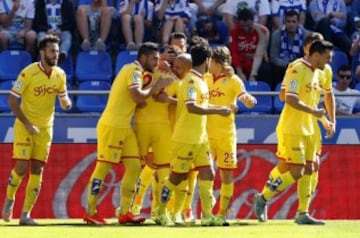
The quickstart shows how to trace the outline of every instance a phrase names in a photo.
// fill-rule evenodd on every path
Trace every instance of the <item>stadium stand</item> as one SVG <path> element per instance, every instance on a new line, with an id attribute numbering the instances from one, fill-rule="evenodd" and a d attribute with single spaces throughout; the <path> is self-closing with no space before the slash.
<path id="1" fill-rule="evenodd" d="M 270 96 L 255 96 L 257 100 L 257 104 L 251 109 L 246 108 L 242 103 L 238 101 L 238 106 L 239 108 L 238 113 L 253 114 L 267 114 L 272 113 L 272 97 Z M 260 91 L 267 92 L 271 92 L 271 89 L 269 85 L 265 82 L 261 81 L 246 81 L 244 83 L 247 90 L 250 93 L 255 91 L 259 92 Z"/>
<path id="2" fill-rule="evenodd" d="M 116 61 L 114 72 L 115 75 L 117 75 L 117 74 L 124 65 L 132 62 L 135 60 L 136 60 L 138 52 L 137 51 L 133 51 L 123 50 L 125 51 L 120 51 L 117 56 Z"/>
<path id="3" fill-rule="evenodd" d="M 98 94 L 96 95 L 78 95 L 76 98 L 76 109 L 80 112 L 102 112 L 106 106 L 108 95 L 102 95 Z M 110 90 L 111 87 L 110 83 L 103 81 L 84 81 L 86 82 L 81 82 L 78 89 L 79 91 L 84 90 Z"/>
<path id="4" fill-rule="evenodd" d="M 16 80 L 18 76 L 22 69 L 32 62 L 32 58 L 30 54 L 26 51 L 12 50 L 5 50 L 0 53 L 0 81 L 12 80 Z"/>
<path id="5" fill-rule="evenodd" d="M 11 110 L 8 104 L 8 94 L 1 94 L 0 97 L 0 112 L 11 112 Z M 0 90 L 10 90 L 12 88 L 14 81 L 8 80 L 6 81 L 0 82 Z"/>

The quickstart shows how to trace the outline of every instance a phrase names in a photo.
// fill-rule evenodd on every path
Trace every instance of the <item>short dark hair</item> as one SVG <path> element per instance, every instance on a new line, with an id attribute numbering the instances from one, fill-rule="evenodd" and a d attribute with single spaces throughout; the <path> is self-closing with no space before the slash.
<path id="1" fill-rule="evenodd" d="M 298 21 L 300 17 L 299 12 L 293 9 L 290 10 L 286 11 L 285 14 L 285 19 L 288 17 L 297 16 Z"/>
<path id="2" fill-rule="evenodd" d="M 237 12 L 237 20 L 242 21 L 254 20 L 254 13 L 251 9 L 247 8 L 240 8 Z"/>
<path id="3" fill-rule="evenodd" d="M 143 55 L 147 55 L 146 56 L 159 51 L 159 45 L 157 43 L 151 42 L 144 42 L 141 46 L 138 51 L 138 54 L 137 59 L 141 59 L 139 58 Z"/>
<path id="4" fill-rule="evenodd" d="M 174 39 L 184 39 L 186 42 L 187 38 L 186 35 L 182 32 L 174 32 L 170 35 L 169 40 L 169 42 L 167 43 L 171 44 L 171 41 Z"/>
<path id="5" fill-rule="evenodd" d="M 337 73 L 339 76 L 340 71 L 352 71 L 352 70 L 351 66 L 346 64 L 343 64 L 338 68 Z"/>
<path id="6" fill-rule="evenodd" d="M 305 46 L 311 44 L 315 41 L 319 41 L 323 39 L 323 37 L 321 33 L 317 32 L 312 32 L 305 38 L 304 45 Z"/>
<path id="7" fill-rule="evenodd" d="M 323 40 L 321 41 L 314 41 L 311 46 L 309 52 L 309 54 L 310 56 L 314 54 L 315 53 L 323 54 L 326 50 L 333 50 L 333 45 L 332 43 L 328 41 Z"/>
<path id="8" fill-rule="evenodd" d="M 203 37 L 196 35 L 194 35 L 191 39 L 189 44 L 190 48 L 194 46 L 199 44 L 203 44 L 209 46 L 209 44 L 208 40 Z"/>
<path id="9" fill-rule="evenodd" d="M 54 35 L 48 34 L 44 36 L 40 41 L 38 45 L 39 50 L 42 50 L 46 48 L 48 43 L 55 43 L 59 44 L 60 43 L 60 39 L 56 36 Z"/>
<path id="10" fill-rule="evenodd" d="M 192 59 L 192 63 L 193 67 L 196 67 L 201 65 L 205 62 L 207 58 L 211 57 L 211 49 L 209 45 L 204 43 L 201 43 L 201 42 L 191 47 L 190 52 Z"/>

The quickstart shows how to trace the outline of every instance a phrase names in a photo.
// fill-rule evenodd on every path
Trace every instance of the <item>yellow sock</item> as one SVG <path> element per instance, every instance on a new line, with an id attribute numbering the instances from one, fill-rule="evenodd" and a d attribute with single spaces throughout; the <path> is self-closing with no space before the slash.
<path id="1" fill-rule="evenodd" d="M 269 177 L 261 193 L 262 193 L 264 197 L 266 196 L 267 197 L 266 200 L 270 199 L 272 197 L 277 193 L 275 188 L 274 190 L 270 189 L 270 188 L 272 185 L 273 181 L 281 175 L 280 171 L 279 171 L 277 166 L 275 166 L 271 171 L 269 175 Z M 265 194 L 267 195 L 264 196 L 264 194 Z"/>
<path id="2" fill-rule="evenodd" d="M 304 174 L 297 182 L 298 203 L 298 210 L 300 213 L 307 212 L 308 212 L 309 207 L 311 199 L 311 175 L 307 174 Z"/>
<path id="3" fill-rule="evenodd" d="M 154 211 L 155 213 L 153 214 L 157 214 L 158 212 L 159 206 L 161 202 L 160 200 L 162 187 L 165 183 L 168 177 L 170 172 L 170 168 L 166 167 L 165 167 L 158 169 L 156 172 L 156 176 L 157 178 L 153 184 L 153 195 L 152 208 L 152 212 Z M 170 200 L 167 205 L 169 208 L 170 201 L 173 200 L 173 197 L 175 196 L 171 196 Z"/>
<path id="4" fill-rule="evenodd" d="M 312 173 L 311 178 L 311 195 L 313 196 L 315 194 L 317 187 L 318 183 L 319 173 L 317 170 L 316 172 Z"/>
<path id="5" fill-rule="evenodd" d="M 87 198 L 88 204 L 87 213 L 91 216 L 95 214 L 96 212 L 96 207 L 100 192 L 101 192 L 103 182 L 112 165 L 109 163 L 98 161 L 94 170 L 90 178 L 88 186 L 88 191 Z"/>
<path id="6" fill-rule="evenodd" d="M 166 212 L 167 205 L 170 199 L 173 192 L 176 188 L 176 185 L 175 185 L 168 180 L 170 179 L 166 179 L 161 189 L 160 194 L 161 192 L 160 197 L 159 210 L 159 214 L 162 214 Z"/>
<path id="7" fill-rule="evenodd" d="M 188 176 L 188 192 L 183 206 L 183 210 L 191 209 L 192 202 L 193 198 L 193 194 L 195 189 L 197 179 L 198 171 L 190 171 L 189 175 Z"/>
<path id="8" fill-rule="evenodd" d="M 295 180 L 289 171 L 286 172 L 282 174 L 278 177 L 273 180 L 272 180 L 271 184 L 267 184 L 264 188 L 262 192 L 263 197 L 268 201 L 270 199 L 277 193 L 282 191 L 286 188 L 293 184 L 295 181 Z"/>
<path id="9" fill-rule="evenodd" d="M 187 180 L 183 180 L 176 188 L 174 192 L 175 196 L 173 210 L 173 214 L 175 214 L 179 213 L 183 210 L 185 198 L 187 196 L 188 190 L 188 182 Z"/>
<path id="10" fill-rule="evenodd" d="M 35 203 L 40 191 L 42 176 L 41 174 L 30 174 L 26 189 L 26 193 L 24 202 L 23 211 L 25 213 L 30 213 Z"/>
<path id="11" fill-rule="evenodd" d="M 205 217 L 212 215 L 212 211 L 213 193 L 213 181 L 207 180 L 199 180 L 199 193 L 201 201 L 202 211 L 202 216 Z"/>
<path id="12" fill-rule="evenodd" d="M 148 166 L 146 164 L 145 166 L 141 172 L 140 171 L 139 182 L 139 186 L 137 189 L 137 191 L 134 198 L 133 210 L 131 211 L 135 214 L 138 214 L 140 211 L 143 203 L 143 199 L 145 194 L 148 189 L 150 184 L 153 180 L 154 170 Z"/>
<path id="13" fill-rule="evenodd" d="M 140 160 L 136 159 L 124 159 L 123 162 L 125 169 L 125 171 L 121 182 L 121 186 L 120 191 L 121 191 L 120 204 L 121 209 L 120 213 L 121 215 L 125 214 L 129 212 L 132 204 L 133 203 L 134 195 L 136 188 L 137 179 L 138 179 L 140 173 L 141 165 Z"/>
<path id="14" fill-rule="evenodd" d="M 7 186 L 6 194 L 8 199 L 10 200 L 14 200 L 16 192 L 20 185 L 22 180 L 23 176 L 19 176 L 15 171 L 14 169 L 10 171 L 9 182 Z"/>
<path id="15" fill-rule="evenodd" d="M 221 185 L 220 198 L 220 205 L 218 214 L 224 216 L 226 216 L 228 211 L 232 196 L 233 196 L 234 188 L 234 183 L 226 184 L 222 183 Z"/>

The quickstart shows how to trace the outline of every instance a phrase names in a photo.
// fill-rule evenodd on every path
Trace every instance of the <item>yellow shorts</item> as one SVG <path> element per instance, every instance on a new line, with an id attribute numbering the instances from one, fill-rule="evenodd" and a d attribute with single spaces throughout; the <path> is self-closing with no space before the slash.
<path id="1" fill-rule="evenodd" d="M 169 165 L 171 158 L 170 153 L 170 149 L 171 143 L 169 138 L 171 138 L 171 132 L 170 125 L 165 123 L 153 124 L 135 124 L 135 131 L 137 138 L 139 147 L 140 155 L 145 157 L 148 153 L 150 148 L 152 149 L 152 161 L 155 166 Z"/>
<path id="2" fill-rule="evenodd" d="M 288 135 L 290 134 L 278 134 L 278 145 L 276 154 L 280 159 L 284 159 L 287 163 L 292 164 L 305 164 L 307 159 L 305 158 L 315 158 L 314 154 L 314 147 L 310 146 L 312 142 L 312 136 Z"/>
<path id="3" fill-rule="evenodd" d="M 183 144 L 185 143 L 172 142 L 171 152 L 172 160 L 170 164 L 171 168 L 171 171 L 181 174 L 188 173 L 193 167 L 197 168 L 202 167 L 213 166 L 213 162 L 210 151 L 208 143 L 202 144 Z"/>
<path id="4" fill-rule="evenodd" d="M 45 162 L 47 161 L 49 155 L 53 132 L 53 127 L 39 128 L 40 133 L 36 135 L 31 135 L 26 129 L 23 123 L 16 120 L 14 126 L 14 131 L 13 154 L 13 159 L 17 159 L 26 160 L 33 159 Z"/>
<path id="5" fill-rule="evenodd" d="M 209 138 L 210 146 L 212 155 L 216 161 L 217 165 L 218 168 L 227 169 L 233 169 L 237 168 L 237 163 L 236 146 L 235 137 L 223 137 L 225 138 L 217 139 L 213 138 Z"/>
<path id="6" fill-rule="evenodd" d="M 98 160 L 113 163 L 119 163 L 123 159 L 132 158 L 139 159 L 139 151 L 136 137 L 134 132 L 132 128 L 117 128 L 105 125 L 98 123 L 97 128 L 97 135 L 98 141 L 97 146 Z"/>

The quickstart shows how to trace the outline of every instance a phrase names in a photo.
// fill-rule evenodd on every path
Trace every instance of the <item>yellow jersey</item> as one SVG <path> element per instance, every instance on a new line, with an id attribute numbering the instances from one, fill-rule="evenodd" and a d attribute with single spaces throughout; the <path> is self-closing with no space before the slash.
<path id="1" fill-rule="evenodd" d="M 292 63 L 291 67 L 288 68 L 284 78 L 285 94 L 296 95 L 300 101 L 309 106 L 314 107 L 314 103 L 320 90 L 319 83 L 320 72 L 312 67 L 310 63 L 303 59 L 302 59 Z M 280 116 L 276 130 L 284 134 L 309 136 L 314 134 L 314 130 L 313 115 L 296 109 L 286 103 L 280 115 Z"/>
<path id="2" fill-rule="evenodd" d="M 188 144 L 202 144 L 208 142 L 206 127 L 207 115 L 201 115 L 188 112 L 187 108 L 187 104 L 193 103 L 200 106 L 207 107 L 209 99 L 209 94 L 207 85 L 203 78 L 202 74 L 201 74 L 195 70 L 191 70 L 182 81 L 178 91 L 177 117 L 173 134 L 172 139 L 173 141 Z"/>
<path id="3" fill-rule="evenodd" d="M 146 107 L 136 108 L 134 119 L 135 123 L 169 123 L 169 103 L 163 103 L 155 101 L 152 97 L 146 98 Z M 156 70 L 154 73 L 144 72 L 143 77 L 144 82 L 143 89 L 147 89 L 153 86 L 156 81 L 160 78 L 169 78 L 170 76 L 169 74 Z"/>
<path id="4" fill-rule="evenodd" d="M 178 79 L 176 80 L 175 80 L 169 85 L 165 88 L 165 92 L 168 93 L 166 94 L 172 97 L 177 98 L 178 92 L 179 94 L 178 89 L 179 89 L 182 82 L 183 81 Z M 175 126 L 177 115 L 176 116 L 177 106 L 175 105 L 169 104 L 169 118 L 172 132 Z"/>
<path id="5" fill-rule="evenodd" d="M 143 69 L 139 62 L 135 60 L 135 62 L 125 65 L 120 71 L 116 77 L 113 83 L 110 91 L 108 100 L 105 108 L 99 120 L 99 123 L 117 128 L 132 128 L 131 124 L 137 103 L 133 99 L 131 95 L 130 89 L 138 87 L 141 88 L 143 85 Z"/>
<path id="6" fill-rule="evenodd" d="M 54 67 L 49 75 L 46 72 L 40 61 L 31 64 L 22 70 L 14 84 L 14 85 L 10 93 L 15 96 L 21 99 L 20 107 L 24 114 L 30 122 L 40 128 L 50 127 L 53 126 L 54 117 L 55 101 L 57 96 L 63 96 L 67 94 L 66 81 L 66 74 L 62 69 L 56 66 Z"/>
<path id="7" fill-rule="evenodd" d="M 211 74 L 207 73 L 204 76 L 209 89 L 209 103 L 213 105 L 219 105 L 223 106 L 236 105 L 238 97 L 247 92 L 241 79 L 236 75 L 228 77 L 224 75 L 221 75 L 216 78 Z M 235 116 L 233 112 L 230 116 L 226 117 L 219 115 L 208 115 L 207 120 L 207 131 L 209 138 L 221 138 L 225 137 L 229 135 L 234 135 L 236 128 L 234 122 Z"/>

